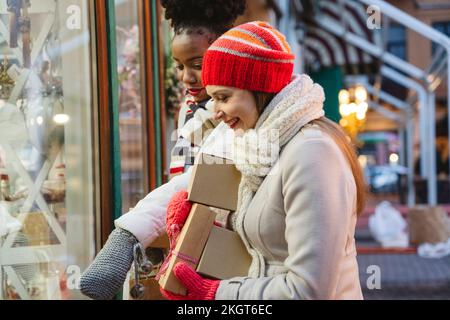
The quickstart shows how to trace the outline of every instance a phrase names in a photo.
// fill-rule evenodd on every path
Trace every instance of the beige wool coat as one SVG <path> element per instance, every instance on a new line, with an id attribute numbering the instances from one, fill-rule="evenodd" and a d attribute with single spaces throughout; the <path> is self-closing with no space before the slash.
<path id="1" fill-rule="evenodd" d="M 242 277 L 221 281 L 216 296 L 217 300 L 238 299 L 250 300 L 307 299 L 362 299 L 354 236 L 357 218 L 356 211 L 356 187 L 351 169 L 345 157 L 333 140 L 316 125 L 307 125 L 286 144 L 281 153 L 278 163 L 260 186 L 245 214 L 244 229 L 251 246 L 263 254 L 265 262 L 265 276 L 261 278 Z"/>

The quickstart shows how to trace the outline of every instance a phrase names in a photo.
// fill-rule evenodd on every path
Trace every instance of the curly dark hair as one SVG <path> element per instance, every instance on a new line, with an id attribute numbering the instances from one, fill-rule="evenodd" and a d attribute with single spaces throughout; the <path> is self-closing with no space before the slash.
<path id="1" fill-rule="evenodd" d="M 246 0 L 160 0 L 162 5 L 165 9 L 165 19 L 170 20 L 176 34 L 186 29 L 204 28 L 217 35 L 221 35 L 231 28 L 234 22 L 239 15 L 243 14 L 246 8 Z"/>

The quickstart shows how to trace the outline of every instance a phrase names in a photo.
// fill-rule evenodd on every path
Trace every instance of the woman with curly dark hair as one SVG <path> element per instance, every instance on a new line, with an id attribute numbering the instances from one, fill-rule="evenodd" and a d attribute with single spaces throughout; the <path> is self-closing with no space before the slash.
<path id="1" fill-rule="evenodd" d="M 185 172 L 187 168 L 193 164 L 197 151 L 206 137 L 218 123 L 212 119 L 210 110 L 206 110 L 206 104 L 209 98 L 203 85 L 201 76 L 203 55 L 212 43 L 221 35 L 232 27 L 234 22 L 239 15 L 244 13 L 246 2 L 242 0 L 227 1 L 195 0 L 162 0 L 161 4 L 166 9 L 165 14 L 166 19 L 170 21 L 174 31 L 174 37 L 172 43 L 172 54 L 176 66 L 178 79 L 185 85 L 187 95 L 185 102 L 180 109 L 178 120 L 178 140 L 172 152 L 170 168 L 171 178 Z M 202 122 L 203 126 L 195 125 Z"/>
<path id="2" fill-rule="evenodd" d="M 170 20 L 174 31 L 172 46 L 173 57 L 176 64 L 178 78 L 185 85 L 187 93 L 186 101 L 181 108 L 179 115 L 177 143 L 172 152 L 170 182 L 155 190 L 142 200 L 127 214 L 115 221 L 116 228 L 110 235 L 106 244 L 96 257 L 90 267 L 85 271 L 80 280 L 80 287 L 83 294 L 94 299 L 112 299 L 120 289 L 132 264 L 135 250 L 148 247 L 152 242 L 165 232 L 167 206 L 172 196 L 178 191 L 187 187 L 190 175 L 186 172 L 193 163 L 196 153 L 207 135 L 217 124 L 212 118 L 212 113 L 205 108 L 209 98 L 203 85 L 201 76 L 203 56 L 209 47 L 216 39 L 233 26 L 233 22 L 245 11 L 246 0 L 160 0 L 165 10 L 166 19 Z M 200 120 L 202 126 L 198 126 Z"/>

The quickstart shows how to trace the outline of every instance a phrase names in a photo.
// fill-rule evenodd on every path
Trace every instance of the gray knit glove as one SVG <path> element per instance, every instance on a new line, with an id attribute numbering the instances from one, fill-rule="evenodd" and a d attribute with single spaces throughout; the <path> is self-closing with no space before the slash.
<path id="1" fill-rule="evenodd" d="M 134 246 L 139 242 L 130 232 L 117 227 L 110 235 L 106 243 L 93 262 L 80 278 L 80 289 L 83 294 L 95 300 L 112 300 L 125 282 L 126 276 L 132 265 L 134 256 L 133 255 Z"/>

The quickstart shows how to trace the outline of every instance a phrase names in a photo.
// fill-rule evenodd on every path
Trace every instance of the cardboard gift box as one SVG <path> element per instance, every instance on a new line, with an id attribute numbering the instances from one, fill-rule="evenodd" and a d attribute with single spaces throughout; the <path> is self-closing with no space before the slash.
<path id="1" fill-rule="evenodd" d="M 445 209 L 441 206 L 432 207 L 423 205 L 419 205 L 409 209 L 408 215 L 409 225 L 410 243 L 414 245 L 419 245 L 423 243 L 432 243 L 434 244 L 447 241 L 450 236 L 450 220 Z"/>
<path id="2" fill-rule="evenodd" d="M 166 249 L 170 247 L 170 244 L 168 236 L 165 232 L 164 234 L 151 243 L 152 244 L 148 247 L 155 248 L 159 248 Z"/>
<path id="3" fill-rule="evenodd" d="M 189 200 L 196 203 L 200 203 L 204 205 L 223 209 L 231 211 L 236 211 L 237 207 L 239 185 L 241 180 L 241 175 L 233 163 L 229 160 L 205 154 L 200 154 L 196 160 L 193 170 L 191 179 L 188 188 Z"/>
<path id="4" fill-rule="evenodd" d="M 153 278 L 148 278 L 150 279 L 140 279 L 139 282 L 143 286 L 145 291 L 144 292 L 143 296 L 137 299 L 132 298 L 128 293 L 128 299 L 131 300 L 167 300 L 161 293 L 159 289 L 160 288 L 158 282 L 158 281 Z M 134 279 L 130 279 L 129 284 L 130 289 L 131 287 L 132 289 L 135 284 L 135 280 Z"/>
<path id="5" fill-rule="evenodd" d="M 213 226 L 206 244 L 201 258 L 196 270 L 200 275 L 210 278 L 220 280 L 230 279 L 234 277 L 243 277 L 248 276 L 248 273 L 252 259 L 240 237 L 237 233 L 220 227 Z"/>
<path id="6" fill-rule="evenodd" d="M 164 274 L 160 277 L 159 282 L 160 286 L 165 290 L 180 295 L 186 295 L 186 289 L 178 280 L 173 273 L 173 269 L 178 262 L 186 262 L 195 269 L 198 265 L 194 261 L 199 261 L 213 225 L 216 215 L 206 206 L 199 204 L 194 204 L 182 230 L 178 238 L 174 251 L 168 263 Z"/>

